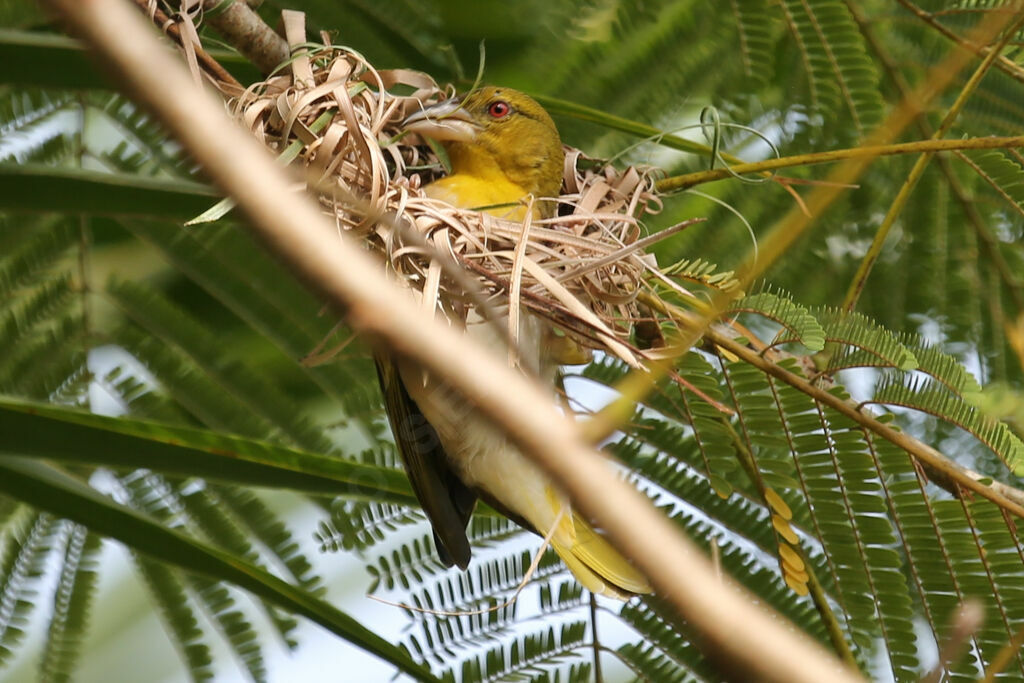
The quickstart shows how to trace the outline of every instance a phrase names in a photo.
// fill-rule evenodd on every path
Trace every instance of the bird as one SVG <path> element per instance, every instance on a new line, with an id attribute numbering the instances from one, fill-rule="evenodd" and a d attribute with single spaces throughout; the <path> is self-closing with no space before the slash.
<path id="1" fill-rule="evenodd" d="M 555 482 L 474 409 L 414 364 L 378 353 L 375 358 L 392 432 L 416 496 L 431 523 L 439 559 L 447 566 L 468 567 L 472 553 L 465 529 L 479 498 L 523 527 L 545 538 L 582 586 L 594 593 L 623 600 L 652 591 L 648 581 L 577 512 Z M 416 111 L 403 122 L 404 129 L 442 144 L 450 161 L 451 173 L 424 186 L 424 194 L 459 208 L 477 210 L 510 220 L 543 219 L 555 214 L 562 183 L 564 152 L 556 125 L 540 104 L 524 93 L 509 88 L 486 86 Z M 520 366 L 550 386 L 555 401 L 554 381 L 558 366 L 583 363 L 588 355 L 567 337 L 554 334 L 551 324 L 527 312 L 521 316 L 518 341 Z M 478 313 L 466 320 L 466 334 L 493 348 L 507 348 L 508 340 Z"/>

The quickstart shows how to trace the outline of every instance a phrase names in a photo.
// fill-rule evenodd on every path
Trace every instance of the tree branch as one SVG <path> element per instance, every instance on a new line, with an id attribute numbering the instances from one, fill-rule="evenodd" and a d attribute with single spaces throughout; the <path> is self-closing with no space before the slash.
<path id="1" fill-rule="evenodd" d="M 201 68 L 215 80 L 224 86 L 235 89 L 239 92 L 245 88 L 218 62 L 214 59 L 199 45 L 194 46 L 196 58 Z M 145 13 L 152 11 L 151 17 L 155 25 L 170 37 L 179 46 L 184 47 L 182 34 L 176 23 L 157 7 L 150 8 L 149 0 L 134 0 L 135 4 Z"/>
<path id="2" fill-rule="evenodd" d="M 936 472 L 956 482 L 961 486 L 976 493 L 1019 518 L 1024 519 L 1024 492 L 996 481 L 989 484 L 981 483 L 988 478 L 962 467 L 931 447 L 909 435 L 880 422 L 873 416 L 862 411 L 854 404 L 838 397 L 785 369 L 715 329 L 709 328 L 704 332 L 705 338 L 765 373 L 775 377 L 853 420 L 863 427 L 893 443 Z M 687 326 L 693 326 L 693 321 L 686 322 L 685 315 L 675 317 Z"/>
<path id="3" fill-rule="evenodd" d="M 204 8 L 209 11 L 204 15 L 204 22 L 215 29 L 231 45 L 254 64 L 263 74 L 269 74 L 291 56 L 286 40 L 271 29 L 254 10 L 245 3 L 237 0 L 216 11 L 210 11 L 224 4 L 221 0 L 204 0 Z"/>

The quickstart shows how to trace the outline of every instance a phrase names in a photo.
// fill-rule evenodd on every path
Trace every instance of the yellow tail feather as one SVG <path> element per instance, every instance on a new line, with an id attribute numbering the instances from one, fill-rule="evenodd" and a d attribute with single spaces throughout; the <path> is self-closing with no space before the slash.
<path id="1" fill-rule="evenodd" d="M 649 593 L 653 591 L 647 580 L 616 550 L 584 520 L 574 514 L 575 540 L 571 545 L 552 540 L 552 546 L 563 561 L 583 586 L 594 593 L 625 600 L 636 594 Z"/>

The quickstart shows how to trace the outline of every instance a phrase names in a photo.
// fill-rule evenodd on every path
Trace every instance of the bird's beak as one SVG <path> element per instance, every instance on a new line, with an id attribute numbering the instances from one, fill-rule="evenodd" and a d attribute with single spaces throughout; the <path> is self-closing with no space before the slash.
<path id="1" fill-rule="evenodd" d="M 467 111 L 460 106 L 460 99 L 452 98 L 413 113 L 404 120 L 403 127 L 407 130 L 440 141 L 451 141 L 468 142 L 474 139 L 479 128 Z"/>

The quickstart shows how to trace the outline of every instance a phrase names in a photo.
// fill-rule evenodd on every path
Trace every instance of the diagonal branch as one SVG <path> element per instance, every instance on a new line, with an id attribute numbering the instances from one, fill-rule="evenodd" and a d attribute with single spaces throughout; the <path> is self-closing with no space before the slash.
<path id="1" fill-rule="evenodd" d="M 263 74 L 270 74 L 290 57 L 287 42 L 269 27 L 248 3 L 238 0 L 203 0 L 204 12 L 204 21 L 224 37 L 226 41 L 254 64 Z"/>
<path id="2" fill-rule="evenodd" d="M 1024 519 L 1024 493 L 1000 482 L 982 483 L 989 478 L 970 471 L 949 459 L 933 448 L 904 433 L 880 422 L 872 416 L 862 411 L 854 404 L 838 397 L 772 362 L 746 346 L 735 341 L 727 335 L 713 328 L 708 328 L 703 334 L 708 340 L 752 365 L 809 395 L 818 402 L 829 406 L 867 429 L 907 451 L 917 460 L 966 489 L 978 494 L 1019 518 Z M 694 323 L 684 315 L 674 315 L 683 324 L 692 327 Z"/>
<path id="3" fill-rule="evenodd" d="M 812 165 L 860 157 L 874 157 L 924 152 L 960 151 L 966 149 L 996 149 L 1024 147 L 1024 136 L 1006 137 L 983 137 L 964 139 L 924 140 L 875 146 L 867 146 L 788 156 L 689 173 L 682 175 L 663 178 L 657 181 L 656 188 L 660 193 L 684 189 L 703 183 L 746 174 L 761 173 L 787 167 Z"/>
<path id="4" fill-rule="evenodd" d="M 220 87 L 233 89 L 240 92 L 243 88 L 240 83 L 218 62 L 214 59 L 200 46 L 194 46 L 196 59 L 201 67 Z M 134 0 L 141 10 L 145 12 L 152 12 L 151 16 L 155 25 L 160 28 L 179 46 L 184 47 L 186 38 L 182 34 L 177 24 L 156 6 L 150 7 L 148 0 Z"/>
<path id="5" fill-rule="evenodd" d="M 875 263 L 880 255 L 889 232 L 904 208 L 910 196 L 935 153 L 926 151 L 919 157 L 896 195 L 856 273 L 844 299 L 843 306 L 845 310 L 853 310 Z M 952 126 L 999 54 L 1024 23 L 1024 3 L 1018 2 L 1011 6 L 1019 14 L 1005 30 L 1003 36 L 990 50 L 963 87 L 957 98 L 946 113 L 932 137 L 937 140 L 943 137 Z"/>
<path id="6" fill-rule="evenodd" d="M 926 11 L 909 0 L 897 0 L 897 2 L 919 19 L 942 35 L 962 48 L 969 50 L 980 56 L 987 56 L 993 48 L 969 39 L 963 38 L 937 20 L 936 15 Z M 1024 83 L 1024 68 L 1005 56 L 999 55 L 995 62 L 995 66 L 1011 77 Z"/>

